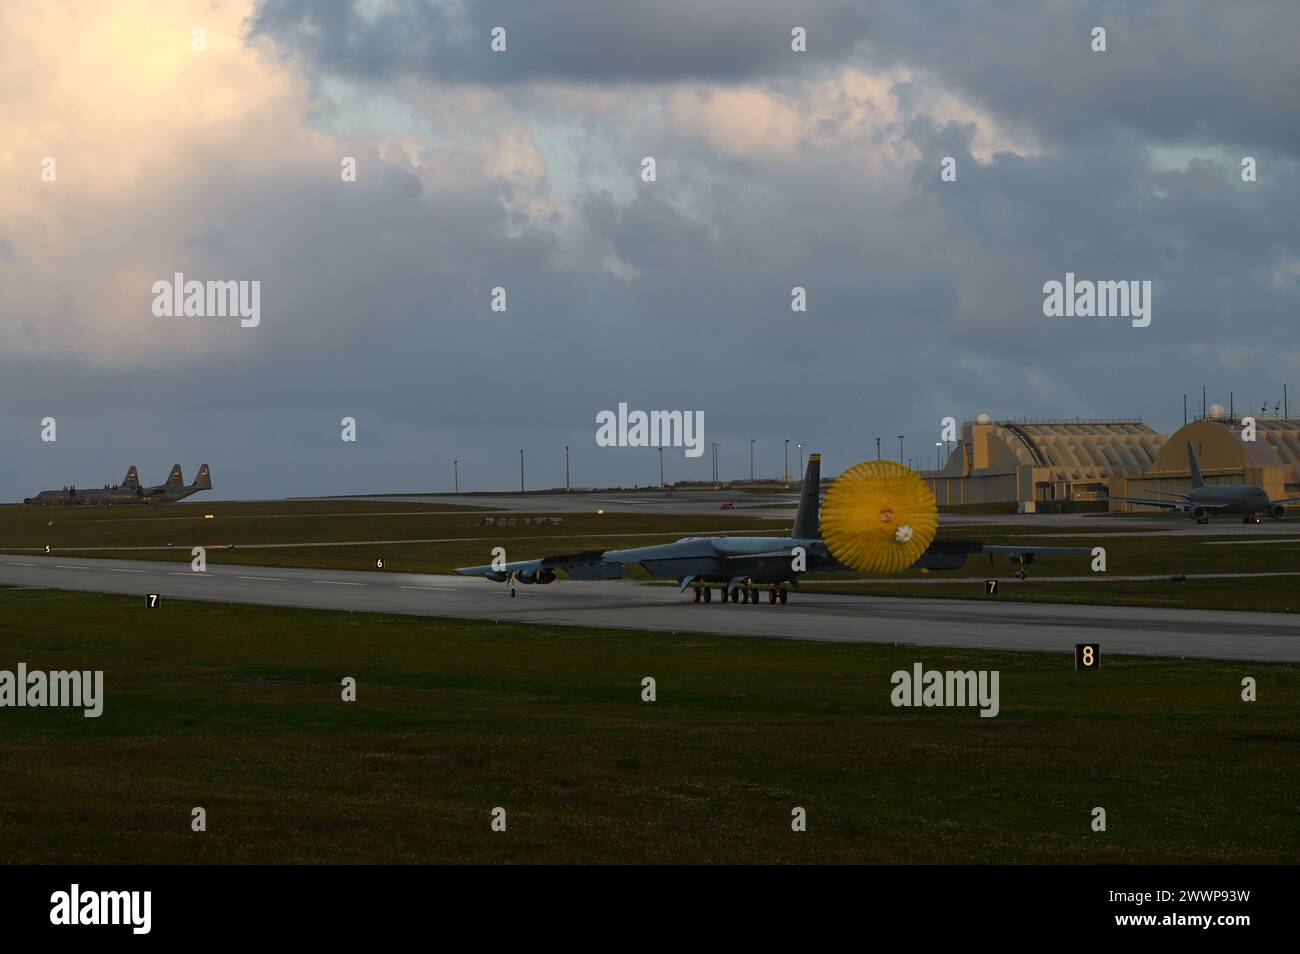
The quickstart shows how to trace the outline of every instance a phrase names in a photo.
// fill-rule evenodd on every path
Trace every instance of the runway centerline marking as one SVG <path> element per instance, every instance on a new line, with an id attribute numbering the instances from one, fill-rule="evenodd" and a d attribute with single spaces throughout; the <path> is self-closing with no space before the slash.
<path id="1" fill-rule="evenodd" d="M 368 584 L 355 582 L 331 581 L 313 580 L 312 583 L 328 585 L 340 585 L 362 587 L 366 586 Z"/>
<path id="2" fill-rule="evenodd" d="M 417 590 L 432 590 L 452 592 L 457 592 L 456 588 L 448 587 L 426 586 L 419 586 L 399 585 L 398 588 Z"/>
<path id="3" fill-rule="evenodd" d="M 38 564 L 22 563 L 16 563 L 8 562 L 4 564 L 8 566 L 29 567 L 34 567 Z"/>
<path id="4" fill-rule="evenodd" d="M 275 578 L 256 576 L 244 576 L 237 576 L 238 579 L 264 581 L 283 581 L 283 578 Z"/>
<path id="5" fill-rule="evenodd" d="M 83 570 L 90 570 L 95 568 L 90 567 L 70 565 L 54 565 L 58 568 L 74 569 Z"/>
<path id="6" fill-rule="evenodd" d="M 107 568 L 109 572 L 130 573 L 145 573 L 146 571 L 137 569 L 115 568 Z"/>

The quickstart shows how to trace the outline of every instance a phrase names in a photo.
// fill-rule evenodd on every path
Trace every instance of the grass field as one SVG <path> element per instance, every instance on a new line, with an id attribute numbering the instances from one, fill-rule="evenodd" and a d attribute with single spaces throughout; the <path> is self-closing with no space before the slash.
<path id="1" fill-rule="evenodd" d="M 1032 577 L 1027 581 L 1003 580 L 996 601 L 1158 607 L 1185 609 L 1239 610 L 1300 613 L 1300 577 L 1271 577 L 1192 580 L 1180 582 L 1170 580 L 1095 582 L 1035 582 Z M 929 584 L 894 582 L 837 584 L 809 582 L 802 585 L 803 592 L 850 593 L 911 598 L 987 600 L 982 581 Z"/>
<path id="2" fill-rule="evenodd" d="M 88 720 L 78 710 L 0 709 L 0 855 L 10 862 L 1293 862 L 1300 850 L 1300 666 L 1107 657 L 1098 673 L 1075 674 L 1068 654 L 1018 654 L 573 629 L 166 601 L 160 611 L 123 597 L 0 589 L 0 668 L 104 669 L 104 714 Z M 895 709 L 889 703 L 890 673 L 919 661 L 934 669 L 999 669 L 1001 715 L 985 720 L 973 709 Z M 1240 701 L 1241 679 L 1249 674 L 1259 682 L 1259 702 Z M 1093 806 L 1107 809 L 1108 832 L 1089 830 Z M 356 703 L 339 699 L 344 675 L 359 681 Z M 491 833 L 488 813 L 506 808 L 508 831 Z M 192 807 L 207 809 L 208 831 L 190 831 Z M 794 806 L 808 811 L 808 832 L 790 831 Z M 640 701 L 644 676 L 657 679 L 657 703 Z"/>
<path id="3" fill-rule="evenodd" d="M 190 561 L 192 546 L 205 546 L 209 562 L 342 569 L 372 569 L 380 556 L 391 568 L 414 572 L 448 572 L 458 566 L 489 562 L 493 546 L 505 545 L 521 559 L 541 552 L 558 553 L 669 542 L 691 533 L 781 531 L 777 523 L 730 514 L 672 516 L 667 526 L 662 515 L 613 513 L 509 514 L 491 510 L 449 508 L 445 505 L 345 500 L 341 501 L 226 503 L 142 508 L 42 508 L 0 505 L 0 552 L 43 552 L 47 544 L 57 553 L 74 551 L 83 556 Z M 539 516 L 558 517 L 561 522 L 545 526 L 536 521 Z"/>

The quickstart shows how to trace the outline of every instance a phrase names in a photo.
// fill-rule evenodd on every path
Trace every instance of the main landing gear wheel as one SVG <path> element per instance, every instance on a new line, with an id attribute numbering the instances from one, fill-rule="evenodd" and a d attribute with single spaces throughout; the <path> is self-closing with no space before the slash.
<path id="1" fill-rule="evenodd" d="M 701 590 L 698 586 L 694 590 L 694 602 L 697 603 L 701 602 L 702 596 Z"/>
<path id="2" fill-rule="evenodd" d="M 741 594 L 741 591 L 739 587 L 731 589 L 731 601 L 733 604 L 739 602 Z"/>
<path id="3" fill-rule="evenodd" d="M 705 603 L 711 602 L 712 598 L 712 590 L 706 587 L 702 591 L 703 595 L 703 599 Z"/>
<path id="4" fill-rule="evenodd" d="M 769 605 L 775 605 L 777 601 L 778 597 L 778 590 L 774 588 L 769 590 L 768 594 L 769 600 Z"/>
<path id="5" fill-rule="evenodd" d="M 778 593 L 779 602 L 783 605 L 787 603 L 788 597 L 788 593 L 785 588 L 781 588 Z"/>

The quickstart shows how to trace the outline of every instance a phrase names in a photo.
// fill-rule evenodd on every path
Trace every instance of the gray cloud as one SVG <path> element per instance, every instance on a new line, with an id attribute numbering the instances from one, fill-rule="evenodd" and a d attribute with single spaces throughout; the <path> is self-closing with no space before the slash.
<path id="1" fill-rule="evenodd" d="M 356 0 L 264 0 L 250 26 L 250 34 L 267 37 L 323 73 L 383 83 L 409 74 L 432 81 L 508 85 L 553 80 L 599 83 L 774 82 L 848 64 L 918 69 L 976 101 L 999 117 L 1062 143 L 1086 143 L 1101 128 L 1127 128 L 1160 142 L 1221 142 L 1300 155 L 1300 60 L 1293 49 L 1300 30 L 1300 8 L 1290 0 L 1260 0 L 1245 5 L 1179 0 L 1134 5 L 1110 2 L 1079 4 L 1018 0 L 997 4 L 918 4 L 876 0 L 661 0 L 653 4 L 622 4 L 591 0 L 491 0 L 466 4 L 449 0 L 404 0 L 383 6 L 376 17 L 363 16 Z M 505 55 L 489 52 L 488 37 L 494 26 L 506 26 L 511 45 Z M 790 31 L 795 24 L 809 30 L 809 52 L 791 54 Z M 1089 46 L 1095 25 L 1108 30 L 1108 52 L 1095 54 Z"/>
<path id="2" fill-rule="evenodd" d="M 252 21 L 250 33 L 269 37 L 323 71 L 385 82 L 408 73 L 453 82 L 514 83 L 548 79 L 601 82 L 669 82 L 683 79 L 740 80 L 776 69 L 785 72 L 815 66 L 796 59 L 791 50 L 791 29 L 800 25 L 812 32 L 818 55 L 839 61 L 852 54 L 855 42 L 867 33 L 869 13 L 858 4 L 820 0 L 711 0 L 660 0 L 652 4 L 605 3 L 588 0 L 483 0 L 465 4 L 454 0 L 411 0 L 381 6 L 373 17 L 362 12 L 366 5 L 344 0 L 265 0 Z M 507 30 L 507 53 L 492 53 L 488 41 L 496 26 Z"/>
<path id="3" fill-rule="evenodd" d="M 463 487 L 512 487 L 519 447 L 528 448 L 530 484 L 561 482 L 564 444 L 572 445 L 578 483 L 645 483 L 658 476 L 652 452 L 597 450 L 593 416 L 617 405 L 704 410 L 707 440 L 722 440 L 724 473 L 748 473 L 748 439 L 759 438 L 759 471 L 778 474 L 785 437 L 826 453 L 832 470 L 873 455 L 876 433 L 891 454 L 902 432 L 912 453 L 929 455 L 941 416 L 1146 416 L 1162 429 L 1180 424 L 1181 396 L 1205 382 L 1253 403 L 1300 379 L 1300 280 L 1293 82 L 1277 41 L 1289 24 L 1287 7 L 1259 5 L 1249 28 L 1217 8 L 1054 7 L 1031 17 L 1027 5 L 961 12 L 849 4 L 684 4 L 468 4 L 464 15 L 430 4 L 392 4 L 371 23 L 347 5 L 268 0 L 251 26 L 319 77 L 344 77 L 390 93 L 412 79 L 422 95 L 455 99 L 451 83 L 513 84 L 500 120 L 572 137 L 581 170 L 625 168 L 628 184 L 646 148 L 661 156 L 660 181 L 619 188 L 579 176 L 568 194 L 571 219 L 527 203 L 551 198 L 557 175 L 534 185 L 482 166 L 473 146 L 357 150 L 361 181 L 340 187 L 334 167 L 314 177 L 296 168 L 227 177 L 215 155 L 181 208 L 166 193 L 97 211 L 123 239 L 176 215 L 189 224 L 179 248 L 141 252 L 143 274 L 169 276 L 179 256 L 217 274 L 263 279 L 263 326 L 195 333 L 180 323 L 163 327 L 142 307 L 121 332 L 144 342 L 162 333 L 187 346 L 113 370 L 57 352 L 0 358 L 0 496 L 13 499 L 45 486 L 116 479 L 130 462 L 158 480 L 172 462 L 212 463 L 220 497 L 449 487 L 451 459 L 462 459 Z M 803 142 L 780 154 L 736 154 L 663 120 L 662 104 L 648 116 L 563 115 L 536 93 L 542 81 L 560 79 L 595 93 L 632 81 L 663 92 L 689 81 L 750 82 L 804 105 L 812 78 L 834 63 L 915 68 L 918 75 L 896 87 L 899 121 L 876 134 L 909 157 L 874 167 L 860 148 Z M 1043 319 L 1041 284 L 1069 270 L 1088 277 L 1152 279 L 1157 288 L 1154 324 L 1141 332 L 1118 322 Z M 1044 145 L 976 158 L 983 116 L 953 121 L 933 105 L 943 92 L 967 97 Z M 0 304 L 23 282 L 21 233 L 0 247 Z M 786 39 L 791 21 L 809 25 L 816 66 L 792 64 Z M 1261 179 L 1245 185 L 1228 149 L 1259 143 Z M 489 62 L 485 31 L 499 19 L 511 29 L 511 54 Z M 1109 26 L 1112 53 L 1083 56 L 1091 20 Z M 707 476 L 710 461 L 667 457 L 670 477 Z M 40 445 L 38 420 L 48 413 L 60 418 L 60 444 Z M 362 440 L 353 448 L 337 440 L 340 416 L 357 416 Z M 1190 162 L 1161 157 L 1169 142 L 1205 144 Z M 808 288 L 809 314 L 789 311 L 791 286 Z M 490 288 L 509 290 L 505 316 L 488 310 Z M 941 157 L 957 158 L 958 182 L 939 182 Z"/>

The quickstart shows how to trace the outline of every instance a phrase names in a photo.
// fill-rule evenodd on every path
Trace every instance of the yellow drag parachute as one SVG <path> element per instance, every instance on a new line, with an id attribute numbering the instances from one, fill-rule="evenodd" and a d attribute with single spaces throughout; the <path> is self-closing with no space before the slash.
<path id="1" fill-rule="evenodd" d="M 823 538 L 832 556 L 845 565 L 866 573 L 892 573 L 902 571 L 915 563 L 928 548 L 937 531 L 938 515 L 934 496 L 922 478 L 909 468 L 892 461 L 873 461 L 858 464 L 841 474 L 830 487 L 823 502 L 820 519 Z"/>

